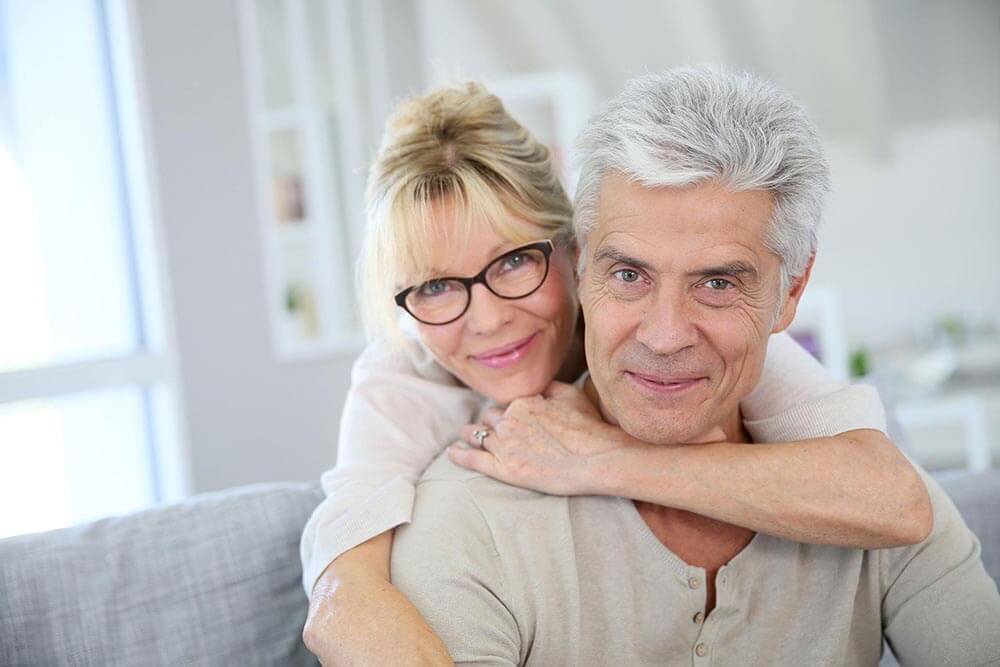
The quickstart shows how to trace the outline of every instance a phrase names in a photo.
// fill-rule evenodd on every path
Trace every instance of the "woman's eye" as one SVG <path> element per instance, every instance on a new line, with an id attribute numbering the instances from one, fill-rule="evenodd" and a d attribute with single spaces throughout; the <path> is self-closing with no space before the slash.
<path id="1" fill-rule="evenodd" d="M 502 271 L 509 271 L 522 267 L 532 259 L 525 253 L 517 253 L 506 258 L 502 264 Z"/>
<path id="2" fill-rule="evenodd" d="M 418 290 L 421 296 L 436 296 L 445 293 L 448 289 L 448 283 L 444 281 L 436 280 L 432 281 L 429 281 L 423 284 Z"/>

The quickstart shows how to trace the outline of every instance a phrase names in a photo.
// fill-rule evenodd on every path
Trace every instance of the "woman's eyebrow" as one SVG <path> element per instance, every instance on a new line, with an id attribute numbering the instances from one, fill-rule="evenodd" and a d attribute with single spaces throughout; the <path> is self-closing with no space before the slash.
<path id="1" fill-rule="evenodd" d="M 488 255 L 491 257 L 495 258 L 505 253 L 509 250 L 513 249 L 518 246 L 509 241 L 503 241 L 492 248 Z"/>
<path id="2" fill-rule="evenodd" d="M 597 250 L 594 257 L 594 263 L 600 262 L 606 260 L 630 265 L 650 272 L 653 268 L 649 263 L 629 255 L 623 251 L 613 246 L 605 246 Z"/>

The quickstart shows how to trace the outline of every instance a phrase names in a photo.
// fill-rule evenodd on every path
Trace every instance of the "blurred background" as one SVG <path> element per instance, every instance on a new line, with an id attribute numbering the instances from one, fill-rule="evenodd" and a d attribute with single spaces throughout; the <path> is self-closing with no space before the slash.
<path id="1" fill-rule="evenodd" d="M 814 274 L 793 334 L 836 375 L 875 383 L 902 427 L 909 453 L 929 469 L 982 468 L 1000 464 L 1000 5 L 992 0 L 846 0 L 836 3 L 777 0 L 146 0 L 0 0 L 0 536 L 53 528 L 237 485 L 274 480 L 314 480 L 335 461 L 337 428 L 352 363 L 363 345 L 353 296 L 353 269 L 364 227 L 362 197 L 366 169 L 387 113 L 400 98 L 458 78 L 482 79 L 501 96 L 515 115 L 556 150 L 569 190 L 573 185 L 572 139 L 589 114 L 633 75 L 681 64 L 725 64 L 766 75 L 803 101 L 818 123 L 832 162 L 834 190 L 827 207 Z"/>

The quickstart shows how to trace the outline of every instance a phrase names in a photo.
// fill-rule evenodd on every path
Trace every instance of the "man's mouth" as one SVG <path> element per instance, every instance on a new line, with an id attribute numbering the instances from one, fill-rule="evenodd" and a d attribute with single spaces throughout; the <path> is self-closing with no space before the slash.
<path id="1" fill-rule="evenodd" d="M 691 389 L 698 385 L 707 378 L 703 376 L 689 375 L 662 375 L 631 371 L 625 371 L 625 375 L 636 385 L 641 389 L 661 395 L 676 395 Z"/>
<path id="2" fill-rule="evenodd" d="M 513 342 L 470 357 L 477 362 L 490 368 L 499 369 L 506 368 L 516 363 L 525 357 L 533 342 L 537 339 L 538 331 L 527 337 Z"/>

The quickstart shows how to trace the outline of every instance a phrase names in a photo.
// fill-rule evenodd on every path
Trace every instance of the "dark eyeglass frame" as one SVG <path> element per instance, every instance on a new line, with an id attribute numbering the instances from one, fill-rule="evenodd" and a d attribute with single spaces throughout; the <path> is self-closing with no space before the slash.
<path id="1" fill-rule="evenodd" d="M 443 326 L 454 322 L 461 318 L 467 311 L 471 303 L 472 293 L 472 287 L 476 284 L 483 284 L 493 295 L 506 300 L 515 300 L 525 298 L 537 291 L 544 283 L 547 278 L 550 266 L 550 256 L 554 249 L 554 241 L 549 239 L 518 247 L 502 254 L 489 261 L 485 267 L 475 276 L 469 277 L 448 276 L 430 279 L 435 282 L 454 281 L 463 285 L 466 293 L 466 303 L 461 312 L 456 317 L 444 322 L 428 322 L 420 318 L 411 311 L 406 303 L 407 296 L 414 290 L 429 281 L 408 287 L 395 295 L 394 299 L 397 305 L 402 308 L 412 317 L 421 323 L 433 326 Z M 542 252 L 545 260 L 545 269 L 539 284 L 530 291 L 518 296 L 506 296 L 498 293 L 486 282 L 486 276 L 492 266 L 503 259 L 530 250 L 538 250 Z"/>

